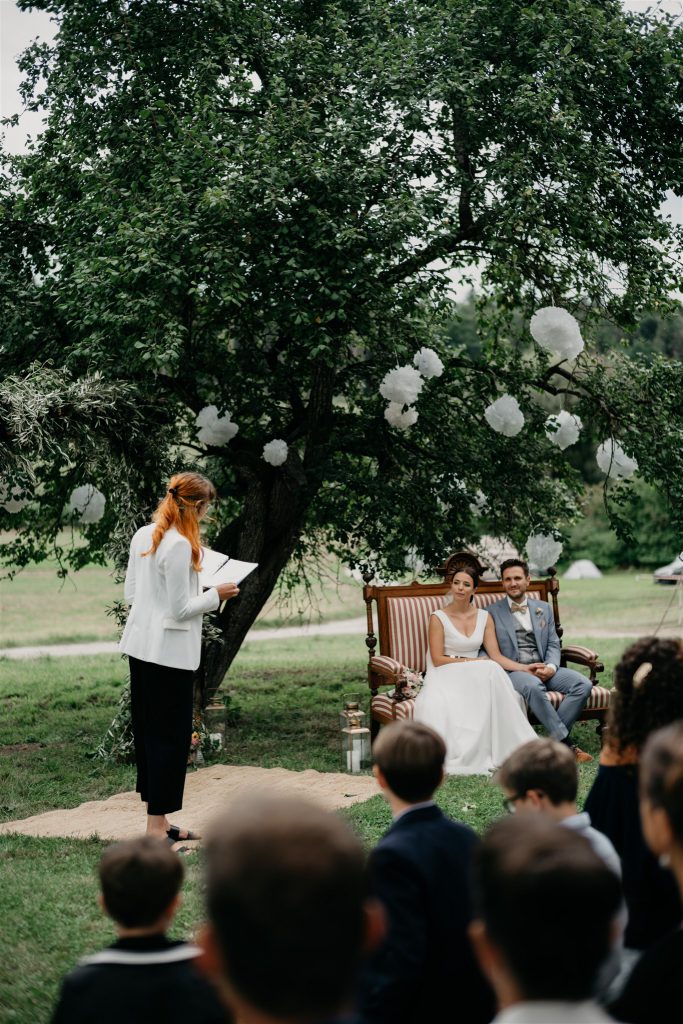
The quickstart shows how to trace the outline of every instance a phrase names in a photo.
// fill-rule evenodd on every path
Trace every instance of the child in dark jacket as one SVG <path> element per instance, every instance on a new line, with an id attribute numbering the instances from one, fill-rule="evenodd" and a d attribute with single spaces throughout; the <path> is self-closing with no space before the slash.
<path id="1" fill-rule="evenodd" d="M 181 860 L 169 846 L 153 837 L 143 837 L 111 846 L 103 855 L 98 868 L 101 887 L 100 905 L 115 923 L 118 937 L 115 943 L 102 951 L 86 957 L 64 979 L 51 1024 L 121 1024 L 144 1024 L 163 1019 L 192 1019 L 195 1024 L 226 1024 L 226 1012 L 209 980 L 200 973 L 195 962 L 200 948 L 186 942 L 170 940 L 165 936 L 179 904 L 184 871 Z"/>

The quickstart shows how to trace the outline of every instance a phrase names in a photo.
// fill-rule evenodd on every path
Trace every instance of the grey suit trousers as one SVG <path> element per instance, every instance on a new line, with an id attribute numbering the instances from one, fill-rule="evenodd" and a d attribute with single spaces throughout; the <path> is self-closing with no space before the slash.
<path id="1" fill-rule="evenodd" d="M 545 683 L 530 673 L 518 671 L 508 673 L 515 690 L 523 697 L 535 716 L 552 738 L 559 740 L 565 739 L 582 710 L 584 704 L 592 689 L 591 681 L 577 671 L 562 667 L 557 669 L 556 673 Z M 557 711 L 547 697 L 548 690 L 564 693 L 566 695 Z"/>

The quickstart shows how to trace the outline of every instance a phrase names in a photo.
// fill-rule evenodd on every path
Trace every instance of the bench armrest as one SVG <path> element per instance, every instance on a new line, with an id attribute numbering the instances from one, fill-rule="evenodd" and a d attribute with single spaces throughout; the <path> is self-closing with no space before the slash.
<path id="1" fill-rule="evenodd" d="M 395 687 L 397 694 L 404 685 L 399 679 L 404 670 L 404 666 L 397 660 L 388 656 L 382 655 L 377 655 L 370 658 L 368 674 L 369 680 L 369 685 L 374 694 L 380 685 L 391 685 Z"/>
<path id="2" fill-rule="evenodd" d="M 578 645 L 567 645 L 562 648 L 562 652 L 561 665 L 564 666 L 568 663 L 579 665 L 589 669 L 589 676 L 593 685 L 596 685 L 596 678 L 597 674 L 604 671 L 604 665 L 599 659 L 598 653 L 589 648 Z"/>

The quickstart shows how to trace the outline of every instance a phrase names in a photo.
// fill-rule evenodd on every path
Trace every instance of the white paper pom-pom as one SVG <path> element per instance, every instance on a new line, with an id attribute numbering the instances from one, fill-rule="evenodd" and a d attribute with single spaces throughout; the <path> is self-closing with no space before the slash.
<path id="1" fill-rule="evenodd" d="M 418 554 L 417 549 L 411 547 L 406 553 L 404 560 L 404 563 L 407 569 L 413 574 L 413 578 L 415 578 L 425 569 L 425 564 Z"/>
<path id="2" fill-rule="evenodd" d="M 97 523 L 103 517 L 106 501 L 105 496 L 93 484 L 86 484 L 73 489 L 68 504 L 68 509 L 71 514 L 75 515 L 79 522 L 83 524 Z"/>
<path id="3" fill-rule="evenodd" d="M 581 419 L 565 410 L 561 411 L 548 417 L 545 426 L 546 435 L 550 441 L 562 450 L 572 445 L 578 440 L 582 426 Z"/>
<path id="4" fill-rule="evenodd" d="M 496 431 L 510 437 L 517 435 L 523 428 L 525 419 L 516 398 L 505 393 L 484 410 L 484 416 L 491 427 Z"/>
<path id="5" fill-rule="evenodd" d="M 413 406 L 404 411 L 402 405 L 396 402 L 390 402 L 387 407 L 384 414 L 386 421 L 392 426 L 400 430 L 406 430 L 416 422 L 418 418 L 418 412 Z"/>
<path id="6" fill-rule="evenodd" d="M 557 541 L 549 534 L 533 534 L 528 537 L 525 545 L 528 558 L 530 563 L 541 571 L 545 571 L 556 563 L 562 553 L 563 547 L 562 543 Z"/>
<path id="7" fill-rule="evenodd" d="M 638 462 L 625 453 L 620 443 L 607 438 L 598 448 L 596 454 L 596 460 L 599 467 L 608 477 L 619 479 L 626 479 L 632 476 L 638 469 Z"/>
<path id="8" fill-rule="evenodd" d="M 22 488 L 18 486 L 6 487 L 0 484 L 0 507 L 4 508 L 9 514 L 16 514 L 23 510 L 29 504 L 31 499 L 27 496 Z"/>
<path id="9" fill-rule="evenodd" d="M 276 467 L 281 465 L 286 461 L 288 454 L 288 447 L 286 441 L 279 439 L 274 439 L 263 446 L 263 459 L 271 465 Z"/>
<path id="10" fill-rule="evenodd" d="M 442 376 L 444 365 L 437 353 L 432 349 L 427 347 L 423 347 L 413 356 L 413 363 L 417 370 L 426 379 Z"/>
<path id="11" fill-rule="evenodd" d="M 416 400 L 423 386 L 423 378 L 417 370 L 410 366 L 406 365 L 387 372 L 380 385 L 380 394 L 389 401 L 402 405 L 412 405 Z"/>
<path id="12" fill-rule="evenodd" d="M 479 489 L 476 493 L 474 498 L 469 506 L 470 510 L 473 515 L 481 515 L 485 513 L 488 505 L 488 497 Z"/>
<path id="13" fill-rule="evenodd" d="M 196 424 L 199 429 L 197 434 L 198 438 L 202 443 L 214 446 L 220 446 L 226 444 L 237 434 L 239 429 L 238 425 L 231 421 L 229 412 L 219 417 L 217 407 L 213 404 L 202 409 L 196 417 Z"/>
<path id="14" fill-rule="evenodd" d="M 543 348 L 562 359 L 575 359 L 585 347 L 578 322 L 565 308 L 550 306 L 539 309 L 532 317 L 530 323 L 530 331 L 535 341 Z"/>

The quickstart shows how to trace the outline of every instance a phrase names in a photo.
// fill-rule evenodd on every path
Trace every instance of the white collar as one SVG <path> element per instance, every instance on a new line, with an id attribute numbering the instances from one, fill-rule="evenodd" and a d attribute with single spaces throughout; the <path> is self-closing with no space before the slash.
<path id="1" fill-rule="evenodd" d="M 493 1024 L 608 1024 L 611 1020 L 593 1000 L 579 1002 L 556 1001 L 527 1001 L 517 1003 L 501 1011 L 494 1019 Z"/>
<path id="2" fill-rule="evenodd" d="M 399 812 L 393 818 L 394 822 L 414 811 L 429 807 L 435 806 L 435 800 L 430 800 L 413 804 Z"/>
<path id="3" fill-rule="evenodd" d="M 508 595 L 506 595 L 506 599 L 510 608 L 513 602 L 517 604 L 524 603 L 529 604 L 529 598 L 526 592 L 521 600 L 517 600 L 512 598 Z"/>

